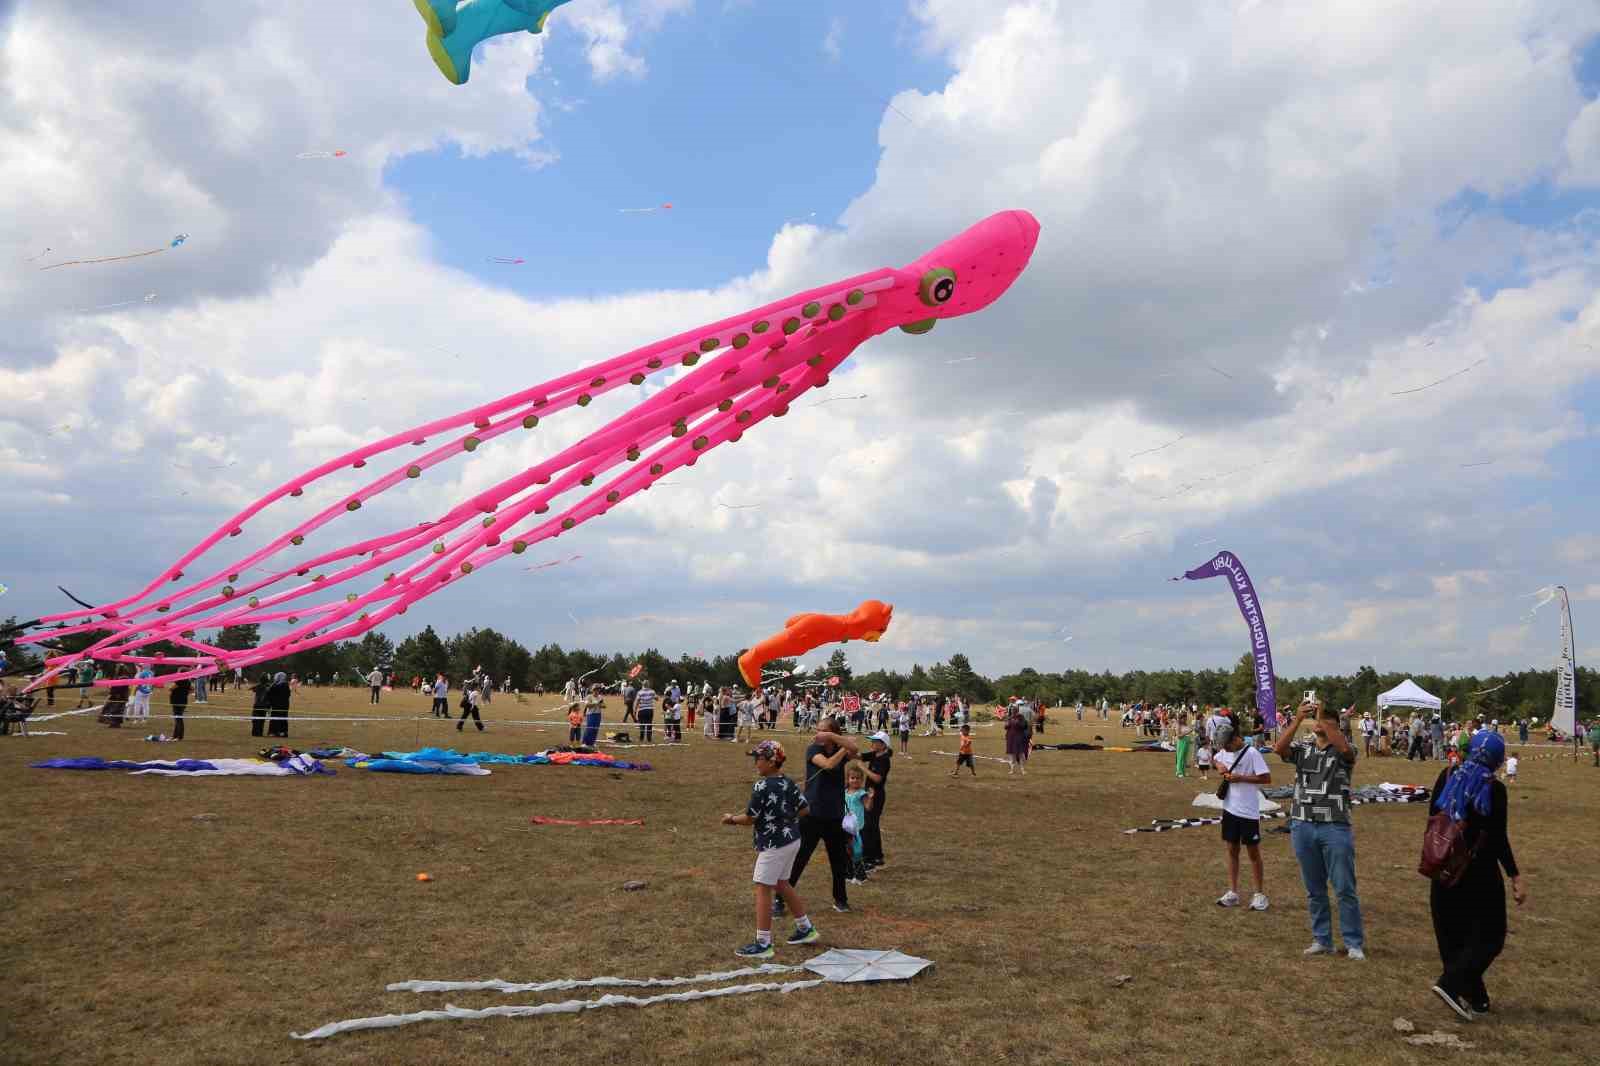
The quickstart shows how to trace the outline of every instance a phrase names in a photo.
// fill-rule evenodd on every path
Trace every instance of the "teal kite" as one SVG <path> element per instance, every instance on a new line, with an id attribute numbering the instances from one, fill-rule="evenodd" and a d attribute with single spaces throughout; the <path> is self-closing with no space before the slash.
<path id="1" fill-rule="evenodd" d="M 459 86 L 468 80 L 472 51 L 477 44 L 491 37 L 524 30 L 536 34 L 541 32 L 550 12 L 569 0 L 461 0 L 412 0 L 427 27 L 426 44 L 435 64 L 450 82 Z"/>

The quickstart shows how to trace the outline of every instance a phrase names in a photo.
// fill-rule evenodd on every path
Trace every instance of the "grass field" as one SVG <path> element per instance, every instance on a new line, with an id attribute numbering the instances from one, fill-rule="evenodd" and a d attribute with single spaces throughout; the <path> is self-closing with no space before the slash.
<path id="1" fill-rule="evenodd" d="M 490 778 L 391 776 L 341 768 L 336 777 L 174 779 L 28 769 L 35 759 L 83 754 L 136 759 L 249 755 L 258 747 L 244 722 L 192 721 L 185 744 L 155 745 L 76 716 L 39 725 L 68 735 L 0 739 L 0 828 L 7 888 L 0 946 L 0 1060 L 17 1063 L 401 1063 L 528 1061 L 570 1064 L 679 1062 L 1022 1063 L 1415 1063 L 1455 1054 L 1401 1043 L 1394 1018 L 1475 1042 L 1475 1063 L 1593 1063 L 1600 1015 L 1592 994 L 1600 932 L 1595 916 L 1600 773 L 1584 760 L 1528 758 L 1512 796 L 1511 835 L 1532 898 L 1512 919 L 1508 949 L 1488 975 L 1498 1014 L 1461 1025 L 1426 991 L 1437 971 L 1424 880 L 1414 873 L 1424 808 L 1368 805 L 1355 813 L 1369 962 L 1300 958 L 1310 934 L 1287 836 L 1266 835 L 1268 912 L 1222 911 L 1212 902 L 1225 886 L 1221 846 L 1213 827 L 1127 836 L 1121 829 L 1187 813 L 1199 781 L 1175 781 L 1169 756 L 1039 751 L 1025 779 L 981 760 L 978 780 L 949 778 L 954 741 L 913 738 L 913 760 L 896 759 L 884 823 L 888 868 L 851 894 L 854 914 L 827 909 L 827 862 L 820 852 L 801 884 L 824 936 L 814 948 L 778 948 L 777 962 L 799 962 L 826 946 L 899 948 L 937 963 L 911 983 L 844 986 L 542 1018 L 436 1022 L 305 1043 L 288 1037 L 333 1020 L 454 1005 L 476 1007 L 600 994 L 385 993 L 394 980 L 684 975 L 739 966 L 731 950 L 752 938 L 749 831 L 718 826 L 721 811 L 743 809 L 751 773 L 744 750 L 691 735 L 687 747 L 645 749 L 653 773 L 547 766 L 496 767 Z M 460 734 L 436 722 L 318 723 L 297 719 L 289 744 L 345 743 L 370 752 L 456 742 Z M 526 752 L 563 742 L 566 729 L 498 724 L 496 718 L 554 718 L 547 700 L 498 698 L 471 749 Z M 296 714 L 366 715 L 364 690 L 302 691 Z M 1356 781 L 1431 784 L 1435 768 L 1378 758 L 1361 763 Z M 646 818 L 644 828 L 534 828 L 532 815 Z M 1125 737 L 1114 723 L 1052 723 L 1046 741 Z M 386 695 L 383 714 L 426 715 L 427 700 L 407 692 Z M 248 693 L 229 693 L 191 712 L 243 713 Z M 999 730 L 978 729 L 978 754 L 1001 754 Z"/>

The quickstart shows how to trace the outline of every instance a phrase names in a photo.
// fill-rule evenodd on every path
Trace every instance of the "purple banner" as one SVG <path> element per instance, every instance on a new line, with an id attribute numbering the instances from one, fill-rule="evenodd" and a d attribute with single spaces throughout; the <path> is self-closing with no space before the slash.
<path id="1" fill-rule="evenodd" d="M 1259 602 L 1248 574 L 1243 566 L 1231 552 L 1223 551 L 1201 566 L 1185 573 L 1182 579 L 1197 580 L 1223 575 L 1229 576 L 1240 612 L 1250 630 L 1256 677 L 1256 707 L 1268 729 L 1277 728 L 1277 711 L 1275 691 L 1275 677 L 1266 626 Z"/>

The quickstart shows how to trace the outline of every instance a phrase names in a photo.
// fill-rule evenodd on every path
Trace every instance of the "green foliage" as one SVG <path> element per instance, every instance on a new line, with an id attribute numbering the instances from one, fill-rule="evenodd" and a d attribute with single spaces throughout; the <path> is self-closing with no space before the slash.
<path id="1" fill-rule="evenodd" d="M 254 648 L 259 645 L 259 625 L 255 624 L 224 626 L 214 639 L 209 641 L 213 646 L 229 650 L 246 650 Z"/>

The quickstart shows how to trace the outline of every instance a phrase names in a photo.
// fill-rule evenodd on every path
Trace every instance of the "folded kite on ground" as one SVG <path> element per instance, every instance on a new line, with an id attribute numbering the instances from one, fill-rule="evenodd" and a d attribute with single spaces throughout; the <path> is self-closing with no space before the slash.
<path id="1" fill-rule="evenodd" d="M 349 767 L 377 772 L 402 773 L 419 775 L 434 774 L 453 774 L 475 776 L 488 776 L 492 772 L 468 761 L 442 763 L 418 760 L 379 758 L 363 760 L 350 760 L 345 764 Z"/>
<path id="2" fill-rule="evenodd" d="M 297 756 L 281 763 L 276 763 L 252 759 L 219 758 L 206 760 L 184 759 L 174 761 L 158 760 L 137 762 L 125 760 L 106 760 L 95 757 L 62 758 L 31 764 L 36 768 L 87 770 L 127 770 L 134 774 L 151 774 L 163 776 L 306 776 L 318 774 L 333 775 L 335 771 L 306 756 Z"/>

